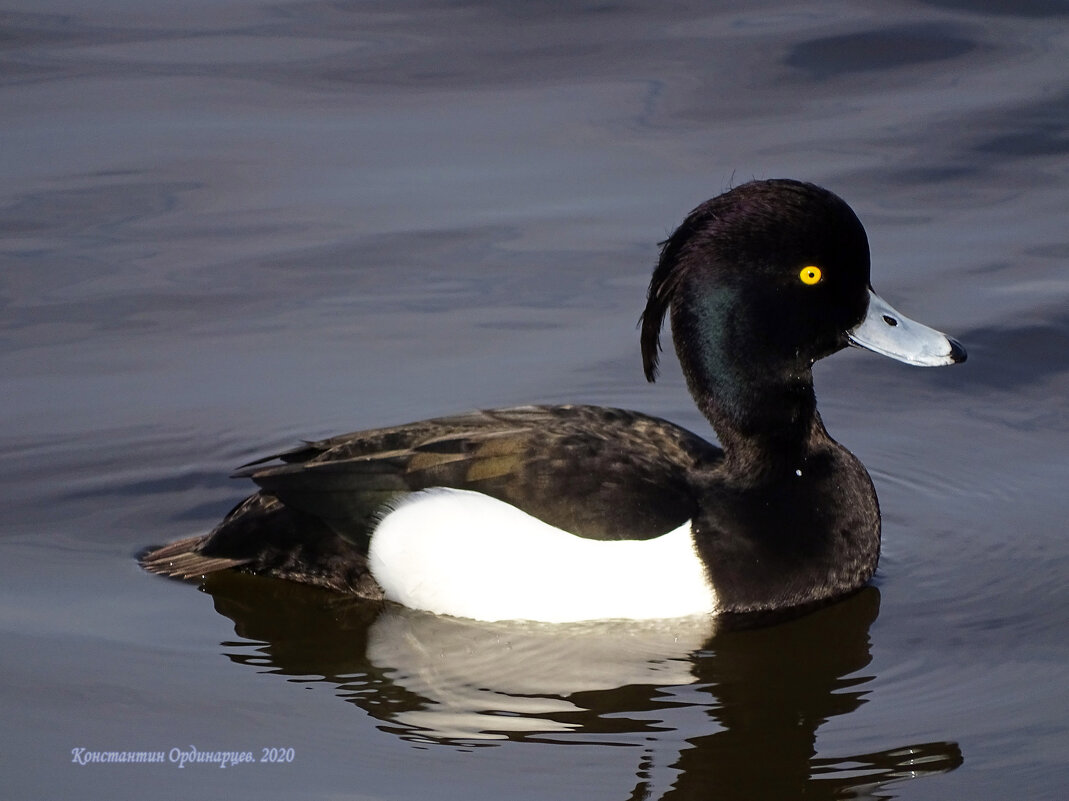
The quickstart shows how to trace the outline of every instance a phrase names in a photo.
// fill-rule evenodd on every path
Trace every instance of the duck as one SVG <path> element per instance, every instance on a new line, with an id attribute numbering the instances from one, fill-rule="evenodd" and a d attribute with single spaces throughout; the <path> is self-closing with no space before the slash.
<path id="1" fill-rule="evenodd" d="M 881 517 L 874 485 L 861 461 L 829 435 L 817 410 L 812 371 L 815 362 L 852 345 L 916 366 L 943 366 L 967 360 L 961 343 L 896 311 L 872 289 L 867 232 L 849 204 L 827 189 L 791 178 L 745 182 L 697 206 L 662 244 L 638 327 L 645 379 L 655 382 L 666 317 L 689 393 L 720 441 L 718 445 L 664 419 L 634 411 L 590 405 L 535 405 L 472 412 L 331 437 L 249 463 L 234 474 L 254 481 L 259 490 L 236 505 L 212 531 L 146 550 L 139 561 L 148 572 L 194 581 L 225 570 L 252 573 L 438 614 L 479 620 L 574 621 L 762 615 L 823 605 L 859 590 L 871 580 L 880 557 Z"/>

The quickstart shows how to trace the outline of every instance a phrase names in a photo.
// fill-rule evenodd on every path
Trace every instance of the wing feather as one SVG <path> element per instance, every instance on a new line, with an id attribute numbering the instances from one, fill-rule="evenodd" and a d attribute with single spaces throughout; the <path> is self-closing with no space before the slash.
<path id="1" fill-rule="evenodd" d="M 248 477 L 286 505 L 324 520 L 342 535 L 352 539 L 375 518 L 383 504 L 404 493 L 437 486 L 474 490 L 513 504 L 554 525 L 594 539 L 647 539 L 675 528 L 693 513 L 694 502 L 686 476 L 700 464 L 718 461 L 719 450 L 681 428 L 656 418 L 620 410 L 583 406 L 527 407 L 471 413 L 356 433 L 310 443 L 276 457 L 282 464 L 267 465 L 267 459 L 248 464 L 235 475 Z"/>

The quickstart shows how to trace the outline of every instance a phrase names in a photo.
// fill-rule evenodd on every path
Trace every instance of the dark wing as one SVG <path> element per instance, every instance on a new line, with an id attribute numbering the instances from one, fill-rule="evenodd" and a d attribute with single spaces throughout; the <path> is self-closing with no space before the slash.
<path id="1" fill-rule="evenodd" d="M 251 465 L 240 471 L 285 505 L 322 520 L 341 534 L 357 542 L 386 502 L 407 492 L 438 486 L 474 490 L 507 502 L 559 528 L 593 539 L 646 539 L 665 533 L 693 516 L 696 507 L 689 476 L 720 459 L 720 451 L 700 438 L 666 421 L 629 411 L 589 406 L 538 406 L 487 411 L 335 437 L 278 456 L 282 464 L 271 466 Z"/>

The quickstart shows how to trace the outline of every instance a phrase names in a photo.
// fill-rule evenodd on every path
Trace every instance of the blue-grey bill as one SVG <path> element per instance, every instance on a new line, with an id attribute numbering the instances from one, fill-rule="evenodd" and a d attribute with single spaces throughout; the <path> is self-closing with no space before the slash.
<path id="1" fill-rule="evenodd" d="M 902 315 L 870 289 L 868 310 L 864 319 L 847 334 L 851 344 L 912 365 L 923 366 L 941 366 L 966 361 L 966 352 L 959 342 L 944 334 Z"/>

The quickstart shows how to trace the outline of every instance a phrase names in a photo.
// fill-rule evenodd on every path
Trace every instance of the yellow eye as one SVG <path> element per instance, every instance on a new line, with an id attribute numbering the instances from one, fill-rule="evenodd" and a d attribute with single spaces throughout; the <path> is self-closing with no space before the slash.
<path id="1" fill-rule="evenodd" d="M 821 280 L 822 272 L 819 267 L 810 265 L 803 268 L 799 273 L 799 277 L 802 282 L 807 285 L 815 285 Z"/>

